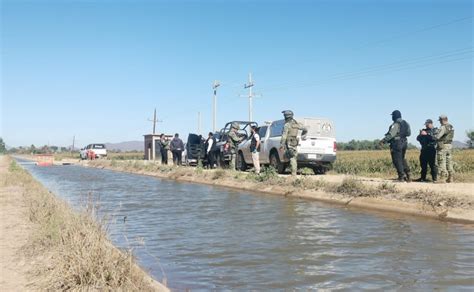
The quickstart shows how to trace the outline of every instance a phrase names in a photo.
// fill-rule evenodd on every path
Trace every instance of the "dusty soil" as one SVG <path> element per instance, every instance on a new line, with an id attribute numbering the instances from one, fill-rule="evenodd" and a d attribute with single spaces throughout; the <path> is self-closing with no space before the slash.
<path id="1" fill-rule="evenodd" d="M 119 250 L 112 245 L 105 234 L 103 227 L 96 222 L 90 214 L 74 212 L 65 202 L 58 199 L 17 164 L 11 164 L 11 158 L 0 155 L 0 291 L 72 290 L 85 291 L 100 291 L 107 287 L 106 291 L 170 291 L 165 286 L 153 279 L 137 265 L 131 253 L 127 250 Z"/>
<path id="2" fill-rule="evenodd" d="M 398 190 L 405 192 L 424 190 L 425 191 L 430 191 L 465 199 L 470 199 L 474 202 L 474 183 L 460 183 L 456 182 L 452 183 L 444 183 L 436 184 L 428 182 L 422 182 L 400 183 L 393 180 L 390 180 L 378 178 L 370 178 L 357 176 L 355 178 L 361 181 L 365 184 L 373 186 L 381 185 L 379 184 L 384 183 L 393 183 Z M 322 176 L 310 176 L 314 179 L 322 179 L 328 182 L 341 183 L 344 179 L 349 178 L 354 178 L 354 176 L 344 175 L 324 175 Z"/>
<path id="3" fill-rule="evenodd" d="M 1 254 L 0 259 L 0 291 L 16 291 L 35 290 L 33 286 L 27 286 L 27 280 L 28 268 L 31 264 L 22 255 L 20 250 L 27 242 L 32 230 L 32 224 L 27 217 L 27 206 L 24 201 L 23 194 L 23 188 L 19 186 L 0 187 L 0 189 L 0 250 Z M 0 177 L 5 176 L 8 168 L 7 160 L 5 156 L 0 156 Z"/>

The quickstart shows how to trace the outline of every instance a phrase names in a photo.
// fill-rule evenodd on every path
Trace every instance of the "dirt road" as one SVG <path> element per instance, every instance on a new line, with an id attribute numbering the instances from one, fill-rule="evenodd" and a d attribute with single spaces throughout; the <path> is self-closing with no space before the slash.
<path id="1" fill-rule="evenodd" d="M 27 216 L 27 207 L 24 201 L 23 194 L 23 188 L 20 186 L 6 186 L 5 182 L 8 165 L 7 160 L 5 156 L 0 156 L 0 176 L 2 180 L 0 187 L 0 291 L 17 291 L 34 290 L 34 287 L 26 287 L 28 268 L 30 265 L 22 255 L 20 248 L 26 244 L 32 229 L 32 225 Z"/>

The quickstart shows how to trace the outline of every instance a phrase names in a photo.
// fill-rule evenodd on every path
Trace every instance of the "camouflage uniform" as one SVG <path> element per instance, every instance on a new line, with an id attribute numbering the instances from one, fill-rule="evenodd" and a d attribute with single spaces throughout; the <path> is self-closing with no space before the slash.
<path id="1" fill-rule="evenodd" d="M 238 136 L 237 131 L 240 127 L 237 125 L 232 125 L 232 127 L 229 133 L 228 137 L 229 144 L 230 142 L 231 159 L 229 163 L 229 166 L 231 170 L 235 170 L 236 168 L 236 150 L 238 145 L 242 140 L 242 138 Z"/>
<path id="2" fill-rule="evenodd" d="M 161 162 L 163 164 L 168 164 L 168 151 L 170 147 L 169 146 L 169 141 L 165 138 L 161 138 L 160 141 L 160 145 L 161 159 L 162 157 Z"/>
<path id="3" fill-rule="evenodd" d="M 297 175 L 297 159 L 298 133 L 299 129 L 303 131 L 303 136 L 306 131 L 303 125 L 302 125 L 293 119 L 293 113 L 290 111 L 283 111 L 285 118 L 285 123 L 280 143 L 280 146 L 285 149 L 285 153 L 286 157 L 290 160 L 291 171 L 292 175 Z"/>
<path id="4" fill-rule="evenodd" d="M 435 136 L 435 138 L 437 141 L 437 159 L 439 175 L 444 176 L 448 175 L 448 182 L 451 182 L 453 179 L 454 171 L 452 157 L 452 141 L 454 137 L 454 129 L 452 125 L 446 122 L 447 123 L 442 124 Z M 445 118 L 447 121 L 447 116 L 440 116 L 440 120 Z"/>
<path id="5" fill-rule="evenodd" d="M 385 136 L 381 141 L 381 143 L 390 143 L 390 150 L 391 154 L 392 162 L 397 171 L 399 181 L 410 181 L 410 170 L 405 156 L 408 144 L 406 137 L 410 135 L 410 128 L 407 122 L 402 119 L 400 111 L 394 111 L 392 114 L 392 118 L 393 122 Z M 402 134 L 402 124 L 404 128 Z"/>

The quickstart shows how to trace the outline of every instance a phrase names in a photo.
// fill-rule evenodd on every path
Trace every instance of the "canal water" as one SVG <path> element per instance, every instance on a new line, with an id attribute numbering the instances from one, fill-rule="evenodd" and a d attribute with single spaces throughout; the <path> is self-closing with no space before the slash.
<path id="1" fill-rule="evenodd" d="M 100 211 L 117 219 L 110 227 L 110 238 L 118 247 L 133 247 L 141 265 L 159 280 L 166 276 L 169 287 L 175 290 L 311 290 L 315 289 L 348 290 L 372 289 L 379 290 L 472 290 L 474 286 L 474 227 L 404 216 L 385 215 L 381 213 L 354 211 L 310 201 L 251 193 L 195 184 L 180 183 L 143 176 L 75 166 L 38 167 L 33 165 L 23 166 L 48 188 L 76 208 L 81 208 L 89 193 L 100 200 Z"/>

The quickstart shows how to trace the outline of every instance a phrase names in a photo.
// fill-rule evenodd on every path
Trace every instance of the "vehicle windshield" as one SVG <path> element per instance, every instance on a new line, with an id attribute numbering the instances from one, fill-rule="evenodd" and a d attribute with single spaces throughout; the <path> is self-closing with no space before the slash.
<path id="1" fill-rule="evenodd" d="M 193 134 L 189 134 L 187 143 L 190 145 L 200 144 L 201 142 L 201 137 L 199 135 Z"/>

